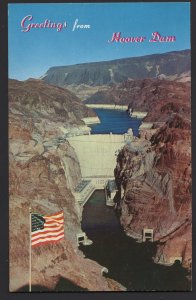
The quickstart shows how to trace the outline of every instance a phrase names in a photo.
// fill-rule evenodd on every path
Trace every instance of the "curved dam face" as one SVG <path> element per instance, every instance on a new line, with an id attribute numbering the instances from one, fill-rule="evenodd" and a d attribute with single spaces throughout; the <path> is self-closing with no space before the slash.
<path id="1" fill-rule="evenodd" d="M 118 152 L 125 144 L 128 138 L 127 134 L 120 135 L 110 134 L 95 134 L 91 135 L 76 136 L 68 138 L 69 143 L 74 149 L 78 158 L 80 165 L 82 176 L 84 178 L 107 177 L 114 177 L 114 169 L 116 166 L 116 156 Z"/>

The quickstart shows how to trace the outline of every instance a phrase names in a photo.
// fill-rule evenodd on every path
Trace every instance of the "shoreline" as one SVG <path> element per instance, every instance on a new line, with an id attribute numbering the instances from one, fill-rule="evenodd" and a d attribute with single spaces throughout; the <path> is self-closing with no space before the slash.
<path id="1" fill-rule="evenodd" d="M 128 110 L 128 106 L 127 105 L 123 105 L 107 104 L 85 104 L 86 106 L 90 108 L 105 109 L 109 109 L 120 110 L 124 111 Z"/>

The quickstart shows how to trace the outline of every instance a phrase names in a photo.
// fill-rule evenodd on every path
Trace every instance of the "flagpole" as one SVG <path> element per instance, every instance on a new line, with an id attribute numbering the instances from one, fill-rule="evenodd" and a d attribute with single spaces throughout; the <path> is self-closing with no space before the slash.
<path id="1" fill-rule="evenodd" d="M 31 230 L 32 226 L 31 211 L 31 207 L 29 207 L 29 222 L 30 228 L 29 233 L 30 231 L 29 240 L 29 292 L 31 292 L 31 247 L 32 249 L 31 244 Z"/>

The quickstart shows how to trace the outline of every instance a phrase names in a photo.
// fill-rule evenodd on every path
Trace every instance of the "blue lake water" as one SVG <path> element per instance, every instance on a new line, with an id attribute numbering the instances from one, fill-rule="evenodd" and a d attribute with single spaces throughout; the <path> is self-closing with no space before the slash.
<path id="1" fill-rule="evenodd" d="M 126 111 L 115 110 L 105 109 L 94 109 L 96 112 L 101 122 L 100 124 L 95 124 L 90 126 L 92 129 L 91 133 L 94 134 L 107 134 L 111 132 L 114 134 L 122 134 L 126 133 L 129 128 L 133 128 L 133 134 L 138 137 L 138 129 L 140 125 L 142 120 L 140 119 L 135 118 L 131 118 Z"/>

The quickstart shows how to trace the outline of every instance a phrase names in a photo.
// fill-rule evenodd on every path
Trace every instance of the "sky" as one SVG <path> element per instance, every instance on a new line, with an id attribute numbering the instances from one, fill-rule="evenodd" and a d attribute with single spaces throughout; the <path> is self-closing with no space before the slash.
<path id="1" fill-rule="evenodd" d="M 157 53 L 190 49 L 190 3 L 187 2 L 147 3 L 98 3 L 30 4 L 9 4 L 8 11 L 8 55 L 9 77 L 14 79 L 23 80 L 30 78 L 38 78 L 46 73 L 49 68 L 55 66 L 62 66 L 89 62 L 104 61 L 129 57 L 134 57 Z M 110 42 L 114 32 L 121 32 L 121 37 L 136 37 L 143 36 L 147 38 L 142 43 L 130 43 Z M 33 23 L 40 24 L 47 20 L 51 23 L 59 23 L 66 24 L 66 27 L 57 32 L 57 28 L 31 28 L 29 31 L 25 32 L 27 26 Z M 162 37 L 171 36 L 176 36 L 176 42 L 149 42 L 152 37 L 152 32 L 158 32 Z M 73 32 L 73 28 L 76 18 L 78 21 L 77 25 L 90 25 L 89 28 L 76 28 Z M 21 25 L 21 21 L 27 16 L 33 16 L 25 21 L 23 27 Z"/>

